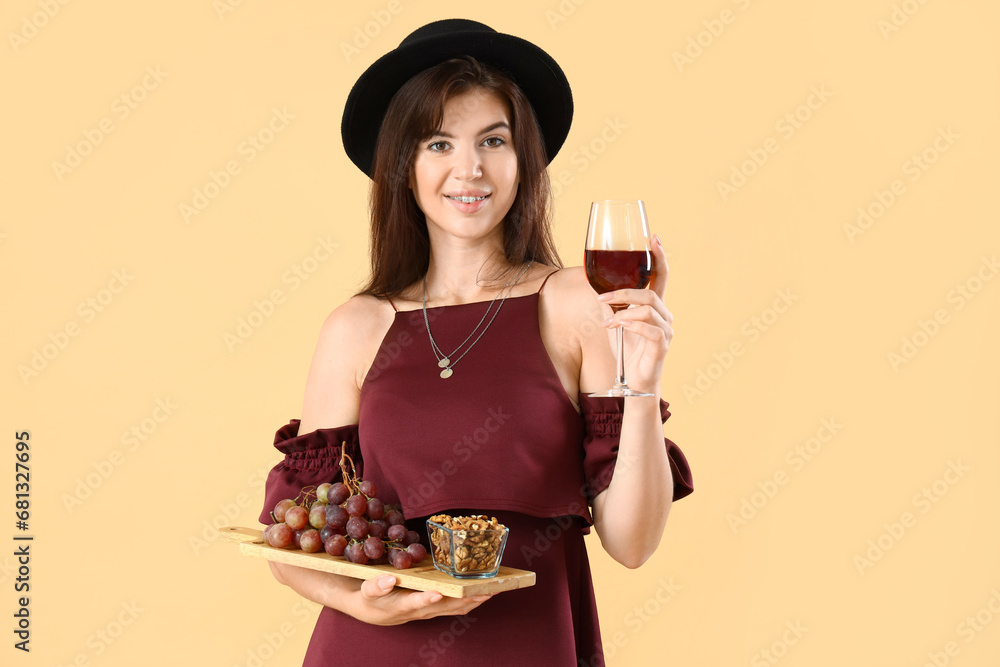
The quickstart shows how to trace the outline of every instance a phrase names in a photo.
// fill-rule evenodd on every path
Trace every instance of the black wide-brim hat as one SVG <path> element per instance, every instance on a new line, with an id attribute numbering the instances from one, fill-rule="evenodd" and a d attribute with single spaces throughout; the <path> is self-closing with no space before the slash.
<path id="1" fill-rule="evenodd" d="M 508 74 L 522 90 L 533 108 L 541 130 L 549 163 L 554 158 L 568 136 L 573 112 L 573 103 L 569 83 L 556 61 L 538 46 L 518 37 L 500 33 L 482 23 L 464 19 L 444 19 L 425 25 L 404 38 L 398 47 L 381 57 L 362 74 L 348 95 L 341 127 L 345 151 L 357 167 L 370 177 L 378 133 L 392 97 L 412 77 L 422 71 L 452 58 L 467 55 L 494 66 Z"/>

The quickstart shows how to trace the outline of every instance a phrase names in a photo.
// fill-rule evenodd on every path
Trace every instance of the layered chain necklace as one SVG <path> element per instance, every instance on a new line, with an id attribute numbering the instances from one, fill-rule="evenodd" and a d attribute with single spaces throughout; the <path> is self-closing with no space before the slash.
<path id="1" fill-rule="evenodd" d="M 427 311 L 426 300 L 426 273 L 423 280 L 422 312 L 432 351 L 438 360 L 438 367 L 442 369 L 439 376 L 443 379 L 451 378 L 453 371 L 453 367 L 475 346 L 491 325 L 515 286 L 527 271 L 532 262 L 528 260 L 514 278 L 505 285 L 490 302 L 488 308 L 479 322 L 469 335 L 449 354 L 445 354 L 437 344 L 431 332 Z M 480 328 L 493 310 L 493 306 L 501 295 L 504 295 L 492 316 L 480 332 Z M 461 348 L 479 331 L 478 335 L 458 357 L 452 360 L 453 356 L 461 350 Z"/>

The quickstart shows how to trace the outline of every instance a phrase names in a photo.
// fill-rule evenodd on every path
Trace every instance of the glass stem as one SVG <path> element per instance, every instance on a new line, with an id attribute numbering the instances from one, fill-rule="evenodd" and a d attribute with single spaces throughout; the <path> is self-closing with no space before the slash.
<path id="1" fill-rule="evenodd" d="M 627 388 L 624 373 L 624 358 L 623 349 L 624 327 L 617 327 L 617 374 L 615 384 L 615 390 Z"/>

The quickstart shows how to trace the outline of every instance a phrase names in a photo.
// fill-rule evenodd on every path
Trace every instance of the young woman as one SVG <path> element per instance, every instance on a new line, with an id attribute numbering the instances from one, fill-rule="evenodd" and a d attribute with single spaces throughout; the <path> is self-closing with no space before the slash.
<path id="1" fill-rule="evenodd" d="M 349 95 L 342 128 L 348 155 L 372 180 L 372 272 L 367 288 L 331 313 L 322 328 L 308 378 L 302 417 L 279 430 L 274 444 L 286 457 L 270 474 L 262 523 L 279 498 L 294 497 L 302 486 L 334 480 L 343 442 L 385 501 L 401 504 L 409 527 L 425 536 L 424 519 L 435 513 L 494 515 L 510 529 L 503 564 L 536 572 L 535 587 L 461 600 L 395 587 L 392 575 L 366 581 L 271 563 L 276 579 L 323 606 L 304 664 L 564 665 L 604 664 L 584 535 L 592 524 L 610 556 L 629 568 L 639 567 L 657 548 L 672 501 L 692 492 L 691 478 L 683 454 L 662 434 L 667 405 L 659 400 L 661 370 L 672 334 L 670 314 L 663 301 L 668 269 L 662 245 L 654 239 L 655 274 L 650 289 L 620 291 L 596 297 L 581 268 L 561 269 L 549 231 L 547 165 L 566 138 L 573 110 L 569 86 L 559 66 L 537 46 L 472 21 L 453 19 L 424 25 L 366 71 Z M 608 388 L 616 364 L 610 337 L 618 327 L 626 328 L 626 369 L 631 387 L 654 393 L 654 398 L 589 398 L 586 393 Z M 610 304 L 633 306 L 613 314 Z"/>

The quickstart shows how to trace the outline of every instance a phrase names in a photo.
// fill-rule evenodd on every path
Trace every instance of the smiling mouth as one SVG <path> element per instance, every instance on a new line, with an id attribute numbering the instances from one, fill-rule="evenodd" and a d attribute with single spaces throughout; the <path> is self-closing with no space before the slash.
<path id="1" fill-rule="evenodd" d="M 490 195 L 478 196 L 449 196 L 445 195 L 450 199 L 464 203 L 472 203 L 486 199 Z"/>

